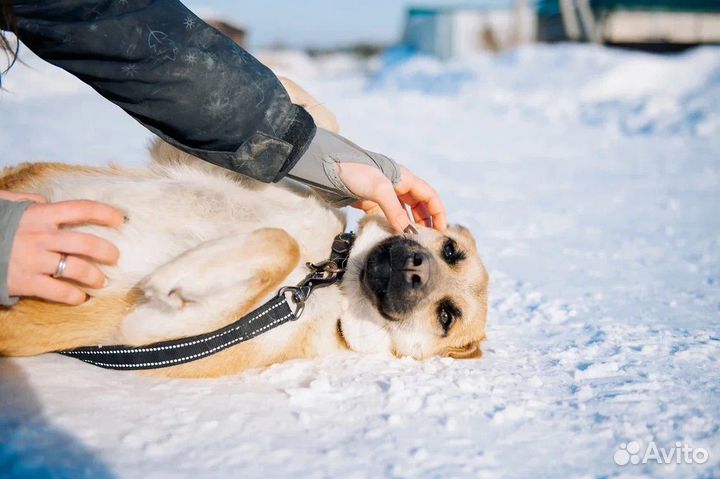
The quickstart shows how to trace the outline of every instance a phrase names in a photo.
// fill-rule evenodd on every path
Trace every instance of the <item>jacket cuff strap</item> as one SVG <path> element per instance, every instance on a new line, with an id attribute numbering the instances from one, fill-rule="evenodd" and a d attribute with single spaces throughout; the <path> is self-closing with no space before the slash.
<path id="1" fill-rule="evenodd" d="M 20 221 L 26 210 L 33 203 L 30 201 L 14 202 L 5 200 L 0 200 L 0 223 L 1 227 L 0 232 L 0 306 L 11 306 L 17 302 L 18 298 L 8 296 L 8 273 L 10 258 L 15 237 Z"/>
<path id="2" fill-rule="evenodd" d="M 289 128 L 281 139 L 293 146 L 292 150 L 279 171 L 272 181 L 276 182 L 286 176 L 307 150 L 316 133 L 317 129 L 313 119 L 309 113 L 303 108 L 296 105 L 294 118 L 289 123 Z"/>

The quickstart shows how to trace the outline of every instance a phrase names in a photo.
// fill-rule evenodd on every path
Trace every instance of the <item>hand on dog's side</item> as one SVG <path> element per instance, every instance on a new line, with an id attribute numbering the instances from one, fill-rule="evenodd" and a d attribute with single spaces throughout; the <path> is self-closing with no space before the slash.
<path id="1" fill-rule="evenodd" d="M 117 227 L 124 223 L 124 213 L 107 205 L 85 200 L 45 203 L 43 198 L 36 195 L 27 195 L 2 192 L 18 197 L 12 201 L 30 200 L 36 203 L 28 207 L 21 219 L 13 242 L 8 271 L 8 292 L 10 296 L 32 296 L 52 301 L 75 305 L 83 303 L 88 297 L 79 285 L 100 289 L 105 283 L 105 277 L 95 263 L 116 264 L 119 257 L 119 250 L 108 241 L 93 235 L 75 232 L 62 228 L 69 225 L 92 224 L 111 227 Z M 62 278 L 56 278 L 52 276 L 56 271 L 63 255 L 67 255 Z"/>

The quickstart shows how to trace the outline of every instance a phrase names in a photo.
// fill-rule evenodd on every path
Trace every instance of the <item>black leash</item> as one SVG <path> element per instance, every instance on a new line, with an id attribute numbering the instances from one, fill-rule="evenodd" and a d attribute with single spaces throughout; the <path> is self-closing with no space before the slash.
<path id="1" fill-rule="evenodd" d="M 297 320 L 302 314 L 306 301 L 314 289 L 334 284 L 341 279 L 345 271 L 351 247 L 355 239 L 354 232 L 340 234 L 335 237 L 329 259 L 317 264 L 305 264 L 311 271 L 298 285 L 282 287 L 277 295 L 256 309 L 223 328 L 204 334 L 136 347 L 120 345 L 91 347 L 82 347 L 58 352 L 63 354 L 103 368 L 121 370 L 136 370 L 168 367 L 189 362 L 203 358 L 255 337 L 286 322 Z M 289 301 L 294 302 L 295 310 L 291 309 Z"/>

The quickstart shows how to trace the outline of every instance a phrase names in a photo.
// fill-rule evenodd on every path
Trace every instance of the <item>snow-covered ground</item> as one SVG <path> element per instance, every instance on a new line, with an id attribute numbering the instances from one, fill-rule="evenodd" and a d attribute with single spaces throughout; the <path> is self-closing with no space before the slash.
<path id="1" fill-rule="evenodd" d="M 394 156 L 431 182 L 443 195 L 452 220 L 471 227 L 491 274 L 491 307 L 485 356 L 479 361 L 431 360 L 423 362 L 367 357 L 292 362 L 219 380 L 173 381 L 102 370 L 59 356 L 0 361 L 0 477 L 33 471 L 61 477 L 195 477 L 199 476 L 284 477 L 719 477 L 720 469 L 720 48 L 704 48 L 676 56 L 659 56 L 587 46 L 536 46 L 497 56 L 441 64 L 427 59 L 400 61 L 396 51 L 371 78 L 345 57 L 311 61 L 289 54 L 283 68 L 336 112 L 346 135 L 364 146 Z M 19 64 L 8 74 L 0 103 L 0 165 L 27 160 L 142 163 L 148 134 L 120 111 L 62 73 L 29 59 L 32 70 Z M 629 460 L 637 441 L 641 458 L 651 441 L 667 453 L 682 445 L 709 453 L 703 464 L 656 463 L 617 465 L 613 459 Z"/>

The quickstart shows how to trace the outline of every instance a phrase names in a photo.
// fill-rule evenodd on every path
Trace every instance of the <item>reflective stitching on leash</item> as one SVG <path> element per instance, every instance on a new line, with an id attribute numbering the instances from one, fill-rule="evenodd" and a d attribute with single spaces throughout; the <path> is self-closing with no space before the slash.
<path id="1" fill-rule="evenodd" d="M 227 331 L 202 339 L 179 344 L 147 348 L 128 349 L 118 350 L 109 350 L 83 351 L 79 354 L 103 355 L 142 352 L 154 352 L 164 350 L 175 349 L 193 345 L 209 341 L 218 337 L 226 335 L 242 327 L 239 325 Z M 249 320 L 248 324 L 261 317 L 278 307 L 282 306 L 284 303 L 278 303 L 256 315 Z"/>
<path id="2" fill-rule="evenodd" d="M 122 364 L 110 363 L 106 363 L 89 360 L 84 361 L 98 366 L 121 368 L 136 367 L 159 366 L 181 362 L 183 362 L 212 354 L 217 351 L 238 342 L 243 341 L 247 337 L 241 336 L 209 350 L 188 356 L 162 361 L 143 363 Z M 278 323 L 283 321 L 292 316 L 292 312 L 286 315 L 261 328 L 251 336 L 253 337 Z M 131 352 L 136 350 L 130 350 Z"/>

